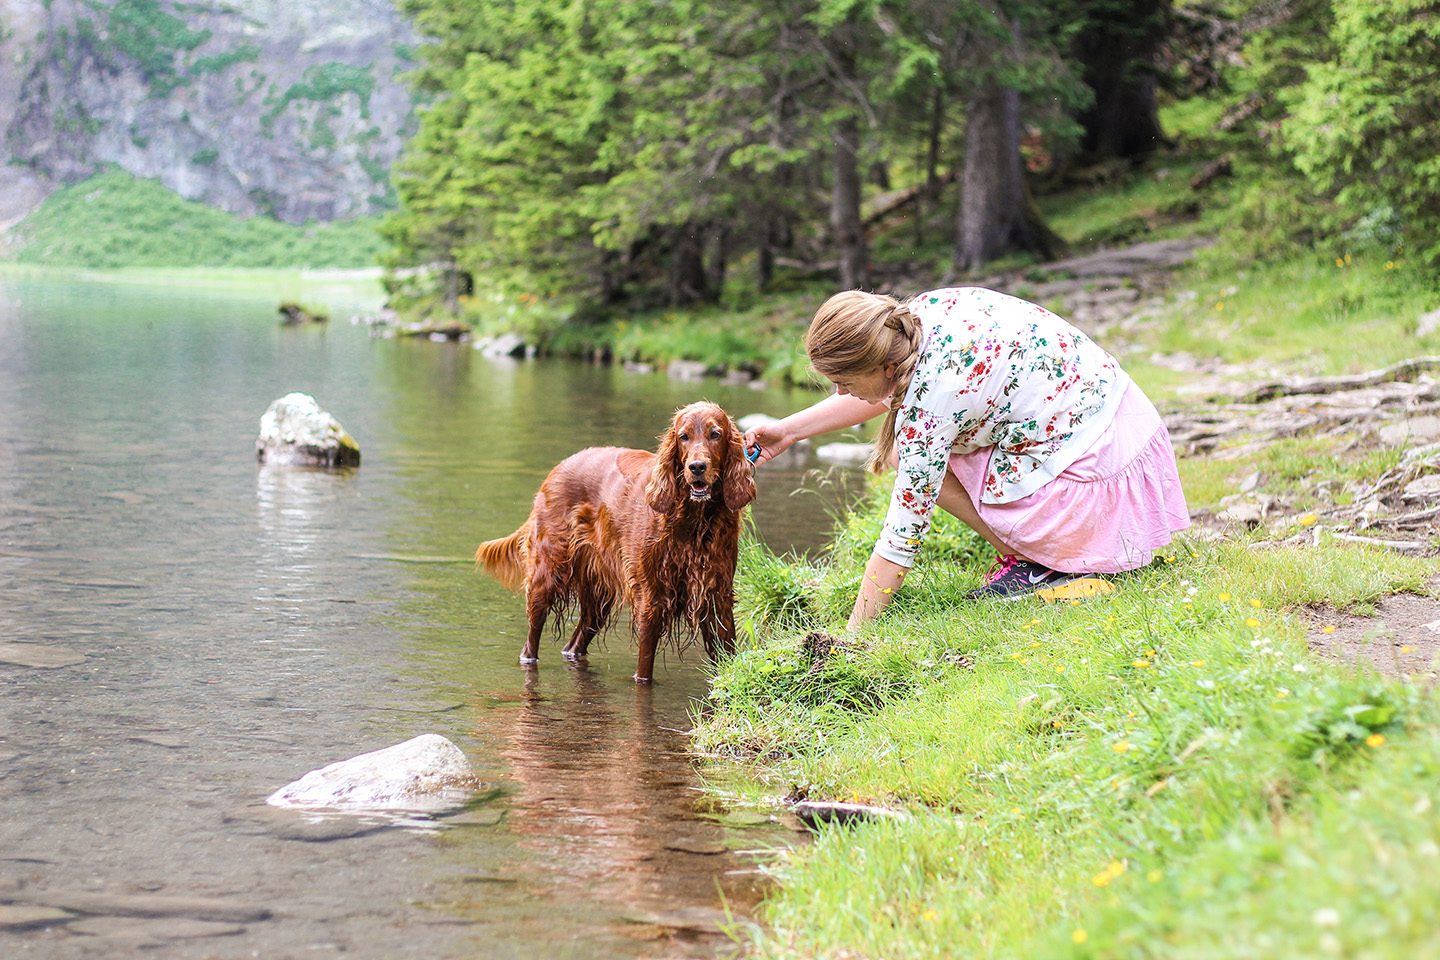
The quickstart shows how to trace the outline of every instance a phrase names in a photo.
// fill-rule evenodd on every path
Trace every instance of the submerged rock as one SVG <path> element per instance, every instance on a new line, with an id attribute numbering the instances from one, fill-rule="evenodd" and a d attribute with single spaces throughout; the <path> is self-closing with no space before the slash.
<path id="1" fill-rule="evenodd" d="M 0 642 L 0 663 L 35 668 L 52 669 L 70 666 L 85 662 L 86 656 L 68 648 L 30 643 Z"/>
<path id="2" fill-rule="evenodd" d="M 426 809 L 452 800 L 456 792 L 470 792 L 479 784 L 462 751 L 445 737 L 434 734 L 425 734 L 396 745 L 322 767 L 285 786 L 268 797 L 266 802 L 272 806 L 303 808 L 402 809 Z"/>
<path id="3" fill-rule="evenodd" d="M 492 357 L 524 358 L 535 355 L 533 348 L 529 347 L 523 338 L 517 334 L 511 333 L 506 333 L 484 338 L 475 341 L 474 348 L 479 351 L 485 356 Z"/>
<path id="4" fill-rule="evenodd" d="M 822 445 L 816 449 L 816 457 L 825 462 L 839 465 L 852 466 L 863 466 L 874 452 L 874 445 L 867 443 L 834 443 Z"/>
<path id="5" fill-rule="evenodd" d="M 310 309 L 296 302 L 289 301 L 279 304 L 278 311 L 282 318 L 281 325 L 292 326 L 328 322 L 329 318 L 328 314 L 317 310 Z"/>
<path id="6" fill-rule="evenodd" d="M 260 420 L 260 433 L 256 443 L 257 458 L 263 463 L 289 465 L 333 467 L 359 465 L 361 452 L 357 443 L 329 413 L 322 410 L 312 396 L 299 392 L 289 394 L 273 402 Z"/>

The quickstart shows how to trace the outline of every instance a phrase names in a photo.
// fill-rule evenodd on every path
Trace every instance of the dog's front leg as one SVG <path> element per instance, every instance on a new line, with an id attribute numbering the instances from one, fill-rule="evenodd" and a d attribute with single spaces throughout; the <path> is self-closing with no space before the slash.
<path id="1" fill-rule="evenodd" d="M 636 683 L 648 684 L 653 682 L 654 662 L 664 620 L 649 602 L 642 601 L 635 609 L 632 615 L 635 632 L 639 648 L 637 667 L 634 677 Z"/>

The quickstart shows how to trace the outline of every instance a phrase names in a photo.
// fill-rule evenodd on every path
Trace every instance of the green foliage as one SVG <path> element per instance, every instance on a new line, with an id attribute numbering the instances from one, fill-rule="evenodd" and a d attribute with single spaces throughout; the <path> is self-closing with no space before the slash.
<path id="1" fill-rule="evenodd" d="M 195 49 L 211 37 L 209 30 L 192 30 L 179 18 L 161 8 L 157 0 L 118 0 L 108 9 L 108 20 L 105 29 L 108 47 L 137 63 L 150 84 L 153 95 L 162 96 L 187 81 L 176 65 L 176 53 Z"/>
<path id="2" fill-rule="evenodd" d="M 470 275 L 505 276 L 540 295 L 578 298 L 589 310 L 715 301 L 725 294 L 727 266 L 751 253 L 767 284 L 775 253 L 809 256 L 833 244 L 822 194 L 831 184 L 835 126 L 863 121 L 867 132 L 859 162 L 905 168 L 912 183 L 926 175 L 914 165 L 914 144 L 932 136 L 950 164 L 960 125 L 951 118 L 978 83 L 992 81 L 1018 88 L 1036 104 L 1072 103 L 1074 84 L 1056 51 L 1057 19 L 1034 1 L 1010 5 L 1026 42 L 1017 52 L 1008 20 L 983 3 L 893 3 L 880 0 L 783 0 L 777 3 L 621 2 L 510 3 L 409 0 L 405 9 L 429 38 L 413 80 L 422 93 L 436 97 L 396 174 L 402 208 L 386 225 L 400 265 L 442 262 Z M 1037 122 L 1049 129 L 1065 124 L 1037 108 Z"/>
<path id="3" fill-rule="evenodd" d="M 1353 217 L 1396 216 L 1421 256 L 1430 264 L 1440 264 L 1440 241 L 1434 240 L 1440 224 L 1440 127 L 1433 108 L 1440 99 L 1440 79 L 1434 68 L 1440 57 L 1440 4 L 1432 0 L 1377 0 L 1367 3 L 1335 3 L 1332 38 L 1336 48 L 1335 60 L 1311 64 L 1283 129 L 1296 164 L 1316 190 L 1334 197 Z"/>
<path id="4" fill-rule="evenodd" d="M 258 46 L 243 44 L 235 48 L 216 54 L 196 58 L 189 66 L 188 72 L 191 77 L 208 73 L 219 73 L 233 65 L 240 63 L 259 61 L 261 51 Z"/>
<path id="5" fill-rule="evenodd" d="M 298 226 L 258 217 L 243 220 L 206 205 L 185 200 L 157 183 L 137 179 L 114 169 L 57 191 L 13 230 L 18 247 L 14 259 L 19 262 L 96 268 L 141 266 L 326 267 L 356 267 L 376 264 L 383 248 L 372 219 Z"/>
<path id="6" fill-rule="evenodd" d="M 374 89 L 374 78 L 369 66 L 353 66 L 339 61 L 307 66 L 300 81 L 292 85 L 276 98 L 261 118 L 262 130 L 269 134 L 277 118 L 292 103 L 298 100 L 312 101 L 327 104 L 347 94 L 353 94 L 358 98 L 362 117 L 369 116 L 369 101 Z M 333 145 L 333 133 L 328 145 Z"/>

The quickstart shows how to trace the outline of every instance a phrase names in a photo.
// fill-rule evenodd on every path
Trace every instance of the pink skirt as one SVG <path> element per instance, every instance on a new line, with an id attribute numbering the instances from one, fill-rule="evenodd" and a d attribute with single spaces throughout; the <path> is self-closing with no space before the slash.
<path id="1" fill-rule="evenodd" d="M 980 497 L 993 446 L 950 457 L 950 468 L 970 497 L 981 519 L 1014 551 L 1055 570 L 1082 573 L 1115 573 L 1148 565 L 1155 550 L 1170 543 L 1174 533 L 1187 529 L 1191 524 L 1168 431 L 1154 406 L 1138 386 L 1129 386 L 1112 423 L 1087 452 L 1045 486 L 1024 498 L 1004 504 L 981 503 Z"/>

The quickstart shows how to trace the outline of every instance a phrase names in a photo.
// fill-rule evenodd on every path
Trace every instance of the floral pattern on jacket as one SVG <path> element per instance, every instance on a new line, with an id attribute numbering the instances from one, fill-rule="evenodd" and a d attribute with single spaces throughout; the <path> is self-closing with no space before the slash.
<path id="1" fill-rule="evenodd" d="M 919 358 L 896 420 L 897 476 L 891 505 L 875 552 L 909 567 L 929 527 L 951 454 L 994 447 L 980 500 L 987 503 L 1007 503 L 1032 494 L 1085 453 L 1112 420 L 1129 380 L 1116 360 L 1075 327 L 1041 306 L 987 289 L 966 287 L 934 290 L 913 298 L 907 305 L 925 329 Z"/>

